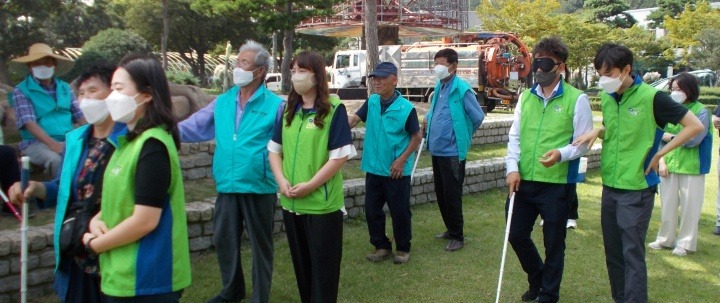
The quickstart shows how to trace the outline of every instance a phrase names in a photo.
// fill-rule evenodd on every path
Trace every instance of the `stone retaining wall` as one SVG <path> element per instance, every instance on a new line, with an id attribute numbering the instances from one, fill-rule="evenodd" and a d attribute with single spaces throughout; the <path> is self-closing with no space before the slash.
<path id="1" fill-rule="evenodd" d="M 29 233 L 28 287 L 28 298 L 31 299 L 52 293 L 54 262 L 52 243 L 53 236 L 52 223 L 45 226 L 31 227 Z M 0 230 L 0 303 L 18 302 L 20 283 L 20 230 Z M 190 248 L 193 253 L 211 249 L 213 230 L 212 217 L 214 209 L 213 197 L 204 201 L 188 203 L 186 207 Z M 464 189 L 465 194 L 475 193 L 505 186 L 505 164 L 503 158 L 496 158 L 471 162 L 466 165 L 466 175 Z M 356 218 L 364 213 L 364 200 L 365 196 L 364 179 L 351 179 L 344 182 L 345 206 L 348 213 L 346 218 Z M 433 177 L 430 167 L 417 171 L 413 181 L 411 204 L 421 204 L 435 201 Z M 588 169 L 599 167 L 600 148 L 595 148 L 587 154 L 588 160 Z M 274 233 L 282 233 L 283 229 L 281 210 L 277 207 L 274 220 Z M 211 144 L 204 152 L 199 145 L 184 145 L 188 152 L 194 150 L 194 154 L 212 153 Z"/>
<path id="2" fill-rule="evenodd" d="M 193 180 L 205 178 L 212 178 L 212 160 L 215 148 L 215 141 L 209 141 L 201 143 L 183 143 L 179 152 L 183 177 L 186 180 Z M 484 122 L 480 128 L 473 134 L 472 144 L 484 144 L 503 143 L 508 141 L 508 133 L 513 119 L 504 119 Z M 352 134 L 353 142 L 358 152 L 358 156 L 354 157 L 351 161 L 358 161 L 362 156 L 362 150 L 365 133 L 365 128 L 352 129 Z"/>

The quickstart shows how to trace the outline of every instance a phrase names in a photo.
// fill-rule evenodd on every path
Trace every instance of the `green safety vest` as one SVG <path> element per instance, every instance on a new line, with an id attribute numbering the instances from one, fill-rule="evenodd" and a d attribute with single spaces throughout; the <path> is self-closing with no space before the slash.
<path id="1" fill-rule="evenodd" d="M 659 183 L 659 178 L 655 170 L 645 176 L 645 171 L 658 149 L 660 140 L 663 132 L 656 123 L 653 111 L 653 102 L 657 90 L 648 84 L 643 83 L 629 87 L 623 94 L 619 103 L 611 96 L 605 92 L 601 93 L 601 104 L 605 128 L 606 128 L 601 155 L 601 172 L 603 184 L 613 188 L 629 190 L 642 190 Z"/>
<path id="2" fill-rule="evenodd" d="M 405 126 L 408 116 L 414 107 L 408 100 L 400 96 L 381 114 L 381 104 L 380 95 L 374 94 L 369 97 L 368 102 L 366 125 L 366 129 L 361 167 L 366 172 L 381 176 L 390 176 L 390 168 L 392 164 L 406 149 L 409 145 L 412 134 L 405 131 Z M 403 169 L 403 175 L 407 176 L 411 175 L 414 151 L 408 158 Z"/>
<path id="3" fill-rule="evenodd" d="M 673 150 L 664 156 L 668 171 L 672 173 L 697 175 L 702 174 L 707 174 L 710 170 L 712 154 L 712 140 L 713 128 L 709 127 L 705 136 L 699 145 L 689 148 L 681 146 Z M 694 101 L 683 105 L 697 116 L 706 107 L 698 101 Z M 682 129 L 682 125 L 668 124 L 665 129 L 667 133 L 678 134 Z M 706 121 L 709 126 L 710 121 Z M 708 115 L 708 119 L 711 117 Z"/>
<path id="4" fill-rule="evenodd" d="M 125 136 L 119 137 L 119 146 L 109 161 L 104 176 L 101 209 L 101 218 L 111 230 L 132 215 L 135 208 L 135 181 L 136 167 L 141 150 L 145 142 L 152 137 L 166 145 L 171 167 L 171 181 L 166 200 L 157 226 L 154 230 L 137 241 L 99 254 L 102 293 L 112 296 L 127 297 L 168 293 L 183 289 L 190 285 L 191 280 L 187 224 L 183 184 L 178 153 L 171 135 L 160 126 L 145 131 L 133 140 L 128 142 Z"/>
<path id="5" fill-rule="evenodd" d="M 549 99 L 545 107 L 543 103 L 543 99 L 536 94 L 535 89 L 522 94 L 520 125 L 520 156 L 519 169 L 521 177 L 524 180 L 561 184 L 576 183 L 579 163 L 579 159 L 557 163 L 551 167 L 546 168 L 539 160 L 546 152 L 563 147 L 572 142 L 574 133 L 574 123 L 576 101 L 583 92 L 562 81 L 556 95 Z"/>
<path id="6" fill-rule="evenodd" d="M 330 124 L 337 108 L 341 103 L 337 97 L 330 97 L 331 108 L 329 113 L 324 119 L 324 128 L 319 128 L 313 122 L 316 115 L 314 112 L 305 114 L 300 108 L 295 114 L 290 126 L 283 126 L 282 133 L 282 151 L 283 157 L 282 166 L 285 176 L 291 185 L 309 181 L 329 160 L 329 152 L 328 147 L 330 128 Z M 344 205 L 344 197 L 342 173 L 339 171 L 325 183 L 303 198 L 288 198 L 281 194 L 281 207 L 298 214 L 327 214 L 341 209 Z"/>

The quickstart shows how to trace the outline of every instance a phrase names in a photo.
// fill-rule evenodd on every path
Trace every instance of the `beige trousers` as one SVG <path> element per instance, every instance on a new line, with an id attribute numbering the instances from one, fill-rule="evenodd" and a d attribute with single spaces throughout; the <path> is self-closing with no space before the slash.
<path id="1" fill-rule="evenodd" d="M 705 185 L 705 175 L 690 175 L 669 173 L 668 177 L 661 177 L 661 182 L 659 186 L 659 192 L 662 206 L 661 211 L 661 222 L 656 240 L 660 245 L 668 247 L 680 247 L 689 251 L 696 251 L 697 245 L 698 225 L 703 205 Z M 678 217 L 679 219 L 679 229 L 676 237 L 676 230 L 678 227 Z"/>

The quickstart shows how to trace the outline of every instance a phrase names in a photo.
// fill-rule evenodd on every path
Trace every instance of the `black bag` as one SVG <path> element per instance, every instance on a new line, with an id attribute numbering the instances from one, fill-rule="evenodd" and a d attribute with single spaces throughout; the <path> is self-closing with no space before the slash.
<path id="1" fill-rule="evenodd" d="M 59 248 L 61 255 L 68 256 L 75 256 L 83 253 L 85 249 L 82 240 L 83 235 L 87 232 L 90 218 L 84 210 L 80 209 L 69 213 L 68 214 L 62 224 L 60 232 L 59 244 Z"/>

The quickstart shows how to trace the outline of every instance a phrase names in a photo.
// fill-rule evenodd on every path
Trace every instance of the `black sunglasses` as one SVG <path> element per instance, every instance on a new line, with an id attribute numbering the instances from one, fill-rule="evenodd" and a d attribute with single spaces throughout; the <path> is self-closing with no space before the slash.
<path id="1" fill-rule="evenodd" d="M 555 66 L 561 64 L 561 62 L 557 62 L 557 63 L 551 58 L 537 58 L 533 60 L 532 69 L 533 72 L 537 71 L 538 67 L 540 69 L 544 72 L 550 72 L 554 67 Z"/>

